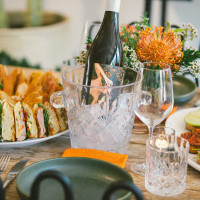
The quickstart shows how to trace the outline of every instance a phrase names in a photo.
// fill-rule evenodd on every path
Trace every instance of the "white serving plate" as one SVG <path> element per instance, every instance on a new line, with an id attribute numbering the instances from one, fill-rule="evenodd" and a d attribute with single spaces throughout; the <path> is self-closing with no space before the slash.
<path id="1" fill-rule="evenodd" d="M 185 122 L 184 121 L 184 117 L 191 111 L 197 110 L 200 109 L 200 107 L 195 107 L 197 108 L 191 108 L 180 110 L 176 112 L 166 119 L 165 125 L 166 127 L 170 127 L 174 129 L 175 129 L 176 135 L 179 136 L 183 133 L 189 131 L 186 128 Z M 199 171 L 200 171 L 200 166 L 197 162 L 197 158 L 196 160 L 197 154 L 190 154 L 189 152 L 188 163 L 188 164 Z"/>
<path id="2" fill-rule="evenodd" d="M 61 132 L 60 132 L 54 135 L 43 138 L 40 138 L 30 139 L 22 141 L 8 142 L 0 142 L 0 149 L 3 148 L 13 148 L 24 147 L 29 146 L 43 142 L 44 142 L 51 139 L 56 138 L 64 134 L 69 134 L 69 129 L 66 130 Z"/>

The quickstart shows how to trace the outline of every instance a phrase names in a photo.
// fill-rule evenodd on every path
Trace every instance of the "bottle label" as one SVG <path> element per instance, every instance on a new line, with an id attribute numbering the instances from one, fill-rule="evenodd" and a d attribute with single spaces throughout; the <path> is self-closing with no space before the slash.
<path id="1" fill-rule="evenodd" d="M 123 74 L 123 68 L 118 66 L 114 66 L 103 64 L 95 63 L 94 66 L 94 68 L 92 76 L 90 92 L 90 97 L 89 101 L 92 105 L 96 103 L 102 103 L 105 99 L 106 95 L 110 95 L 109 99 L 114 99 L 116 95 L 115 92 L 116 89 L 112 89 L 112 86 L 117 86 L 121 85 Z"/>
<path id="2" fill-rule="evenodd" d="M 120 4 L 121 0 L 106 0 L 106 11 L 108 11 L 119 12 L 120 8 Z"/>

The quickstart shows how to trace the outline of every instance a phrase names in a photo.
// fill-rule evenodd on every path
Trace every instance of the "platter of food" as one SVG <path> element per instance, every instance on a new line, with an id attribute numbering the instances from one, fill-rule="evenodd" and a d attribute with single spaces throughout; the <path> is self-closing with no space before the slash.
<path id="1" fill-rule="evenodd" d="M 51 139 L 57 137 L 66 133 L 68 129 L 66 109 L 60 108 L 56 109 L 51 106 L 50 101 L 50 97 L 53 92 L 60 91 L 64 88 L 63 87 L 58 78 L 54 76 L 53 72 L 49 71 L 48 72 L 38 71 L 32 71 L 32 73 L 26 74 L 26 70 L 15 68 L 9 73 L 7 67 L 0 65 L 0 148 L 7 147 L 21 147 L 31 145 Z"/>
<path id="2" fill-rule="evenodd" d="M 183 137 L 189 141 L 190 145 L 190 151 L 188 159 L 188 164 L 199 171 L 200 171 L 200 164 L 197 153 L 198 153 L 198 149 L 200 152 L 200 107 L 195 107 L 197 108 L 191 108 L 180 110 L 176 112 L 166 119 L 165 126 L 175 129 L 176 135 L 179 136 Z"/>
<path id="3" fill-rule="evenodd" d="M 0 145 L 0 149 L 5 148 L 18 148 L 25 147 L 37 144 L 43 142 L 47 141 L 48 140 L 53 139 L 65 134 L 67 135 L 69 134 L 69 130 L 65 130 L 65 131 L 60 132 L 54 135 L 42 138 L 28 139 L 23 141 L 7 142 L 1 142 Z"/>

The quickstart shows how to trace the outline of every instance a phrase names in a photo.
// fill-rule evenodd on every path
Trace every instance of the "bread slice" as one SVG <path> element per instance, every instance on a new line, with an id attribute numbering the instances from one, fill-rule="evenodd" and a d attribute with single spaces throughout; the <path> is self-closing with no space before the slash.
<path id="1" fill-rule="evenodd" d="M 61 132 L 62 131 L 66 130 L 68 128 L 67 117 L 66 111 L 65 108 L 58 108 L 57 107 L 56 112 L 59 122 Z"/>
<path id="2" fill-rule="evenodd" d="M 9 103 L 9 106 L 10 104 L 13 108 L 17 102 L 16 100 L 15 102 L 15 100 L 10 97 L 12 96 L 7 95 L 4 91 L 0 91 L 0 99 L 3 103 L 5 101 Z"/>
<path id="3" fill-rule="evenodd" d="M 58 120 L 56 113 L 54 109 L 49 102 L 46 101 L 44 104 L 45 109 L 46 108 L 48 116 L 49 116 L 49 135 L 53 135 L 59 132 L 60 130 L 60 128 Z"/>
<path id="4" fill-rule="evenodd" d="M 195 131 L 200 131 L 200 109 L 198 110 L 192 111 L 187 114 L 184 118 L 185 124 L 186 122 L 186 127 L 188 130 Z"/>
<path id="5" fill-rule="evenodd" d="M 14 109 L 15 125 L 16 135 L 16 139 L 19 141 L 25 140 L 26 138 L 26 130 L 24 116 L 22 104 L 23 103 L 19 102 L 15 104 Z"/>
<path id="6" fill-rule="evenodd" d="M 26 127 L 26 133 L 28 134 L 26 134 L 28 138 L 37 138 L 38 136 L 38 132 L 35 118 L 33 112 L 33 111 L 29 105 L 25 103 L 22 103 L 23 107 L 24 114 Z"/>
<path id="7" fill-rule="evenodd" d="M 7 102 L 5 102 L 3 103 L 2 116 L 2 141 L 15 141 L 15 125 L 13 109 Z"/>

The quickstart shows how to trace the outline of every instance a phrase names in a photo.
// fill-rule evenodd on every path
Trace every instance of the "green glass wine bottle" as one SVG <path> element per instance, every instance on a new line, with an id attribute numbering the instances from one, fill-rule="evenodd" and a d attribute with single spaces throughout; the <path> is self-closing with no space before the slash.
<path id="1" fill-rule="evenodd" d="M 102 24 L 89 50 L 87 58 L 86 63 L 84 74 L 83 85 L 88 86 L 116 86 L 120 84 L 122 77 L 122 72 L 123 58 L 122 47 L 119 32 L 119 18 L 120 0 L 106 0 L 106 8 Z M 98 96 L 94 97 L 95 93 L 91 94 L 90 87 L 84 87 L 82 94 L 83 100 L 85 98 L 86 104 L 90 104 L 92 100 L 91 99 L 91 95 L 98 100 Z"/>

